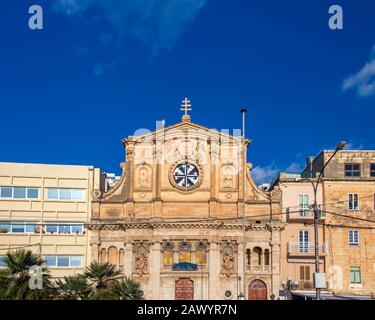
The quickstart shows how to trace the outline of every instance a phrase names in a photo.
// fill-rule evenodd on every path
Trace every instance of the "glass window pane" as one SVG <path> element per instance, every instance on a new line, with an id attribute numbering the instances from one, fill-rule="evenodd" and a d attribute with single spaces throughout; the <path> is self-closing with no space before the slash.
<path id="1" fill-rule="evenodd" d="M 57 225 L 48 224 L 46 227 L 46 232 L 49 233 L 57 233 Z"/>
<path id="2" fill-rule="evenodd" d="M 5 198 L 12 198 L 12 188 L 10 187 L 1 187 L 0 193 L 0 197 Z"/>
<path id="3" fill-rule="evenodd" d="M 74 189 L 73 192 L 73 198 L 71 199 L 76 200 L 84 200 L 84 190 L 80 189 Z"/>
<path id="4" fill-rule="evenodd" d="M 72 233 L 77 234 L 77 233 L 79 234 L 83 233 L 83 225 L 72 225 Z"/>
<path id="5" fill-rule="evenodd" d="M 45 263 L 47 267 L 54 266 L 56 266 L 56 256 L 48 256 L 44 257 L 45 259 Z"/>
<path id="6" fill-rule="evenodd" d="M 58 189 L 52 188 L 51 188 L 47 190 L 47 198 L 50 199 L 54 199 L 52 200 L 58 199 Z"/>
<path id="7" fill-rule="evenodd" d="M 25 231 L 25 223 L 23 222 L 12 222 L 12 232 L 17 233 L 24 233 Z"/>
<path id="8" fill-rule="evenodd" d="M 59 233 L 69 234 L 70 232 L 70 225 L 59 225 L 58 227 Z"/>
<path id="9" fill-rule="evenodd" d="M 39 198 L 39 189 L 37 188 L 28 188 L 27 191 L 27 198 L 31 199 L 35 199 Z"/>
<path id="10" fill-rule="evenodd" d="M 351 170 L 352 169 L 352 165 L 350 164 L 345 164 L 345 170 Z"/>
<path id="11" fill-rule="evenodd" d="M 16 187 L 14 189 L 14 198 L 19 199 L 25 199 L 26 197 L 26 188 Z"/>
<path id="12" fill-rule="evenodd" d="M 60 189 L 60 200 L 71 200 L 72 198 L 72 194 L 71 196 L 72 190 L 70 189 Z"/>
<path id="13" fill-rule="evenodd" d="M 83 266 L 82 265 L 82 257 L 80 256 L 71 256 L 70 259 L 70 266 L 77 267 Z"/>
<path id="14" fill-rule="evenodd" d="M 12 223 L 8 222 L 3 221 L 5 222 L 0 222 L 0 233 L 4 233 L 12 231 L 11 230 L 11 224 Z"/>
<path id="15" fill-rule="evenodd" d="M 360 169 L 360 165 L 358 164 L 354 164 L 353 166 L 353 170 L 359 170 Z"/>
<path id="16" fill-rule="evenodd" d="M 38 227 L 36 223 L 26 223 L 26 232 L 34 233 L 37 232 Z"/>
<path id="17" fill-rule="evenodd" d="M 57 259 L 57 266 L 69 266 L 69 256 L 58 256 Z"/>
<path id="18" fill-rule="evenodd" d="M 6 265 L 5 260 L 5 256 L 0 256 L 0 267 L 5 267 Z"/>

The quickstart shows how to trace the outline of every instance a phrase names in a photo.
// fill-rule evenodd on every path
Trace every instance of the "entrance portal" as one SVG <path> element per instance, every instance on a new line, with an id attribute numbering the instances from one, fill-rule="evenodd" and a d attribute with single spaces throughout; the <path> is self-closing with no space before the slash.
<path id="1" fill-rule="evenodd" d="M 257 279 L 257 280 L 252 281 L 249 286 L 248 297 L 249 300 L 267 300 L 267 289 L 266 284 L 262 281 Z"/>
<path id="2" fill-rule="evenodd" d="M 175 281 L 175 300 L 194 300 L 194 281 L 188 278 L 181 278 Z"/>

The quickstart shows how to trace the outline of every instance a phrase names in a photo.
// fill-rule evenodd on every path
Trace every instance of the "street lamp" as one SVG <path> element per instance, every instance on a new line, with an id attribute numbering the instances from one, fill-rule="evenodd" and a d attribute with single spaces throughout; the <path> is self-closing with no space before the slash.
<path id="1" fill-rule="evenodd" d="M 329 163 L 331 161 L 338 151 L 340 151 L 344 149 L 347 142 L 341 141 L 336 147 L 335 151 L 324 165 L 320 172 L 316 183 L 310 178 L 305 178 L 300 180 L 300 181 L 304 180 L 308 181 L 312 184 L 314 193 L 314 202 L 312 207 L 314 214 L 314 235 L 315 257 L 315 264 L 314 283 L 316 291 L 316 300 L 320 300 L 320 291 L 323 286 L 319 282 L 324 281 L 325 283 L 324 274 L 320 274 L 319 259 L 319 253 L 318 230 L 318 221 L 320 217 L 320 210 L 318 209 L 317 198 L 317 192 L 319 184 L 323 176 L 324 170 Z"/>
<path id="2" fill-rule="evenodd" d="M 281 282 L 285 297 L 289 300 L 291 296 L 291 292 L 292 290 L 296 290 L 298 288 L 299 282 L 297 281 L 293 281 L 291 277 L 288 277 L 288 279 Z"/>

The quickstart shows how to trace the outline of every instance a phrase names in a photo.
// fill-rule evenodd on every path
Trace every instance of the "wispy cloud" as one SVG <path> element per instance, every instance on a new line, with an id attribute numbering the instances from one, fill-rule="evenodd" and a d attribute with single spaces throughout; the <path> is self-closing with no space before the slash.
<path id="1" fill-rule="evenodd" d="M 106 46 L 112 46 L 118 49 L 119 45 L 125 47 L 125 43 L 131 39 L 136 40 L 143 44 L 149 51 L 151 57 L 155 57 L 161 53 L 172 49 L 191 23 L 206 4 L 206 0 L 119 0 L 115 1 L 101 0 L 54 0 L 52 8 L 55 12 L 66 15 L 73 19 L 77 17 L 84 18 L 86 13 L 94 11 L 99 15 L 99 19 L 86 19 L 90 23 L 96 23 L 100 24 L 103 18 L 109 27 L 108 30 L 103 30 L 103 25 L 99 25 L 103 31 L 99 34 L 97 45 Z"/>
<path id="2" fill-rule="evenodd" d="M 370 61 L 365 64 L 360 71 L 346 78 L 343 83 L 342 89 L 345 91 L 351 89 L 355 89 L 358 95 L 362 97 L 367 97 L 375 94 L 375 44 L 371 50 L 371 56 Z"/>
<path id="3" fill-rule="evenodd" d="M 252 169 L 251 173 L 254 179 L 257 184 L 267 183 L 271 183 L 280 171 L 282 171 L 296 173 L 302 172 L 304 168 L 304 164 L 299 162 L 293 162 L 287 166 L 283 169 L 281 169 L 273 163 L 267 166 L 257 166 Z"/>
<path id="4" fill-rule="evenodd" d="M 364 149 L 364 144 L 361 142 L 359 142 L 355 140 L 352 140 L 348 142 L 345 147 L 346 150 L 360 150 Z"/>
<path id="5" fill-rule="evenodd" d="M 257 184 L 268 183 L 272 181 L 276 176 L 279 170 L 273 163 L 272 164 L 264 167 L 260 166 L 258 166 L 254 167 L 251 171 L 251 173 L 254 179 Z"/>

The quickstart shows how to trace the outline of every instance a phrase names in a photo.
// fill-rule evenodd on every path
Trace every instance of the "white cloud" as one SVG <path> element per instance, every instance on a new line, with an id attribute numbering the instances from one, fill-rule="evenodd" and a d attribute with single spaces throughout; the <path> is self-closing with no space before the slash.
<path id="1" fill-rule="evenodd" d="M 139 41 L 149 48 L 153 57 L 161 52 L 169 50 L 173 47 L 184 32 L 189 24 L 195 19 L 199 11 L 204 7 L 206 0 L 149 0 L 145 1 L 137 0 L 119 0 L 115 1 L 101 0 L 54 0 L 53 5 L 53 10 L 71 17 L 82 16 L 90 9 L 99 9 L 105 19 L 109 22 L 112 27 L 112 31 L 122 44 L 130 37 Z M 112 40 L 112 35 L 106 32 L 104 38 Z M 113 41 L 104 41 L 102 45 L 110 45 Z"/>
<path id="2" fill-rule="evenodd" d="M 276 176 L 279 170 L 272 164 L 270 165 L 265 167 L 258 166 L 254 167 L 251 171 L 251 173 L 254 179 L 257 184 L 268 183 L 272 182 L 272 181 Z"/>
<path id="3" fill-rule="evenodd" d="M 362 97 L 367 97 L 375 94 L 375 56 L 374 58 L 375 50 L 375 46 L 373 46 L 371 52 L 371 60 L 365 64 L 361 70 L 355 74 L 350 76 L 344 80 L 342 88 L 344 92 L 345 91 L 351 89 L 355 89 L 358 95 Z"/>
<path id="4" fill-rule="evenodd" d="M 303 171 L 304 167 L 304 164 L 297 162 L 292 162 L 289 166 L 285 168 L 285 171 L 288 172 L 294 173 L 298 173 L 302 171 Z"/>
<path id="5" fill-rule="evenodd" d="M 346 144 L 345 149 L 346 150 L 360 150 L 364 149 L 364 144 L 362 143 L 358 143 L 357 141 L 353 140 L 351 141 L 350 141 Z"/>
<path id="6" fill-rule="evenodd" d="M 305 166 L 301 163 L 297 162 L 292 162 L 292 163 L 287 166 L 286 166 L 284 170 L 281 170 L 273 163 L 267 166 L 261 167 L 263 166 L 258 166 L 254 167 L 251 171 L 252 177 L 253 175 L 254 181 L 258 184 L 267 183 L 271 183 L 278 174 L 281 171 L 289 172 L 294 173 L 299 173 L 303 171 L 304 167 Z"/>

